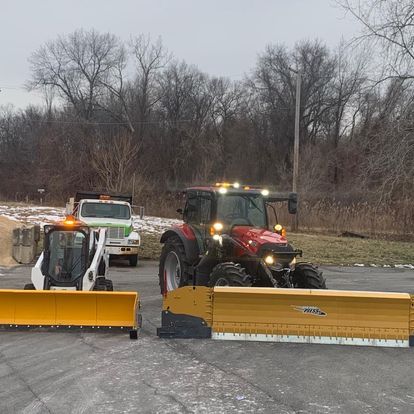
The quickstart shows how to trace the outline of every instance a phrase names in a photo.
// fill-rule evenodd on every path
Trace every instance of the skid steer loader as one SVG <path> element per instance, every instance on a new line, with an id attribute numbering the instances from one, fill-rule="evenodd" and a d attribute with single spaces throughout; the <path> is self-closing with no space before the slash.
<path id="1" fill-rule="evenodd" d="M 160 241 L 164 244 L 160 258 L 159 279 L 163 300 L 161 327 L 156 330 L 160 338 L 208 338 L 226 340 L 233 340 L 406 347 L 414 345 L 414 296 L 407 293 L 362 292 L 326 290 L 325 280 L 318 268 L 309 263 L 300 263 L 295 260 L 302 253 L 292 248 L 286 239 L 282 226 L 277 224 L 270 231 L 266 209 L 272 209 L 272 202 L 287 201 L 289 213 L 295 213 L 297 206 L 297 194 L 282 195 L 274 194 L 265 189 L 226 183 L 219 183 L 209 187 L 192 187 L 186 191 L 186 203 L 183 212 L 184 223 L 169 229 L 162 236 Z"/>
<path id="2" fill-rule="evenodd" d="M 73 217 L 69 216 L 65 221 L 52 225 L 45 225 L 44 230 L 44 248 L 31 273 L 32 284 L 25 284 L 24 290 L 54 290 L 113 291 L 113 283 L 107 277 L 109 266 L 109 258 L 105 248 L 107 228 L 90 228 L 85 223 L 78 221 Z"/>
<path id="3" fill-rule="evenodd" d="M 139 299 L 137 292 L 113 292 L 112 280 L 108 279 L 109 259 L 105 249 L 106 235 L 106 228 L 91 228 L 69 215 L 64 221 L 44 227 L 44 249 L 32 270 L 31 283 L 24 286 L 24 290 L 0 290 L 0 327 L 8 329 L 35 328 L 39 327 L 72 329 L 77 328 L 99 330 L 107 329 L 129 331 L 131 339 L 137 339 L 138 329 L 141 324 L 141 316 L 137 314 Z"/>

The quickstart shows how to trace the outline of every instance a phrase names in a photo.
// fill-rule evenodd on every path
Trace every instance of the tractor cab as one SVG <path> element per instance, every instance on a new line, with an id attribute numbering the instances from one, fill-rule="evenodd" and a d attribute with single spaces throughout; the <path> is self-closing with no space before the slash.
<path id="1" fill-rule="evenodd" d="M 278 222 L 276 211 L 271 203 L 282 201 L 288 201 L 288 209 L 291 214 L 295 214 L 297 207 L 297 197 L 295 193 L 286 194 L 270 193 L 269 190 L 240 185 L 236 183 L 232 185 L 225 183 L 218 183 L 214 186 L 208 187 L 193 187 L 186 190 L 186 202 L 184 210 L 177 210 L 183 213 L 183 220 L 192 227 L 198 237 L 204 241 L 215 234 L 231 234 L 236 227 L 246 227 L 243 231 L 247 231 L 247 227 L 265 230 L 269 230 L 268 208 L 272 209 L 275 217 L 276 225 L 273 230 L 277 233 L 282 234 L 283 227 Z"/>

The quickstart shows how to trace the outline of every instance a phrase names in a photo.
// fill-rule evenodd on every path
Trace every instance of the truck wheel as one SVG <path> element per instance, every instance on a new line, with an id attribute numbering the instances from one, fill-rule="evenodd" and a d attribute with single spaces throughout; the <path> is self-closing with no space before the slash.
<path id="1" fill-rule="evenodd" d="M 297 263 L 295 269 L 292 274 L 292 283 L 295 288 L 316 289 L 327 289 L 325 279 L 322 275 L 322 272 L 318 268 L 313 265 L 309 263 Z"/>
<path id="2" fill-rule="evenodd" d="M 24 290 L 36 290 L 34 284 L 30 283 L 31 284 L 25 284 L 24 286 Z"/>
<path id="3" fill-rule="evenodd" d="M 181 241 L 178 237 L 170 237 L 164 244 L 161 252 L 159 270 L 159 282 L 162 295 L 166 292 L 171 291 L 180 287 L 188 285 L 189 275 L 187 271 L 186 256 L 184 247 Z"/>
<path id="4" fill-rule="evenodd" d="M 219 286 L 239 286 L 248 287 L 252 286 L 252 279 L 250 275 L 246 274 L 245 269 L 238 264 L 231 262 L 226 262 L 218 264 L 214 267 L 210 276 L 209 285 L 210 287 Z"/>
<path id="5" fill-rule="evenodd" d="M 133 267 L 137 266 L 138 260 L 138 255 L 133 255 L 128 257 L 129 263 L 130 266 Z"/>

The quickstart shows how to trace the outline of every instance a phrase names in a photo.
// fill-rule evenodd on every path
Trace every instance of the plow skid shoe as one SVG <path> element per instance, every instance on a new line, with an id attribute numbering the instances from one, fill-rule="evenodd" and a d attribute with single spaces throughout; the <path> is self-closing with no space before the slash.
<path id="1" fill-rule="evenodd" d="M 186 286 L 164 294 L 163 309 L 161 316 L 162 322 L 162 327 L 157 329 L 157 335 L 162 338 L 211 338 L 212 300 L 212 289 L 204 287 L 200 287 Z"/>
<path id="2" fill-rule="evenodd" d="M 139 327 L 137 311 L 138 307 L 138 292 L 132 292 L 69 291 L 49 290 L 40 291 L 20 290 L 0 290 L 0 325 L 3 329 L 42 328 L 67 329 L 91 329 L 98 330 L 102 329 L 130 331 L 130 337 L 135 339 Z"/>
<path id="3" fill-rule="evenodd" d="M 214 292 L 212 339 L 329 344 L 399 347 L 408 347 L 413 334 L 412 329 L 412 297 L 408 294 L 396 293 L 316 290 L 294 289 L 240 288 L 233 287 L 227 288 L 215 287 Z"/>

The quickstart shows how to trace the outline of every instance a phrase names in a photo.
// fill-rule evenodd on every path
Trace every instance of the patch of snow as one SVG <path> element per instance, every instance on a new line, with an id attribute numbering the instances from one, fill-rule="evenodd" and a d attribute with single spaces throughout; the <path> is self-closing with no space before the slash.
<path id="1" fill-rule="evenodd" d="M 403 265 L 397 265 L 393 266 L 396 267 L 398 269 L 414 269 L 414 265 L 410 264 L 407 264 Z"/>
<path id="2" fill-rule="evenodd" d="M 378 265 L 374 264 L 370 264 L 370 267 L 378 267 Z"/>
<path id="3" fill-rule="evenodd" d="M 391 268 L 391 265 L 386 264 L 382 266 L 385 268 Z"/>
<path id="4" fill-rule="evenodd" d="M 365 265 L 364 264 L 356 263 L 355 262 L 354 266 L 359 267 L 364 267 Z"/>
<path id="5" fill-rule="evenodd" d="M 37 224 L 42 227 L 46 224 L 50 224 L 63 219 L 65 215 L 65 208 L 37 206 L 18 206 L 0 205 L 0 215 L 4 216 L 9 219 L 20 222 L 24 224 L 31 225 Z M 133 224 L 137 231 L 139 232 L 155 234 L 160 234 L 168 228 L 174 225 L 182 223 L 182 221 L 177 219 L 161 218 L 160 217 L 146 216 L 142 219 L 138 216 L 133 216 Z"/>

